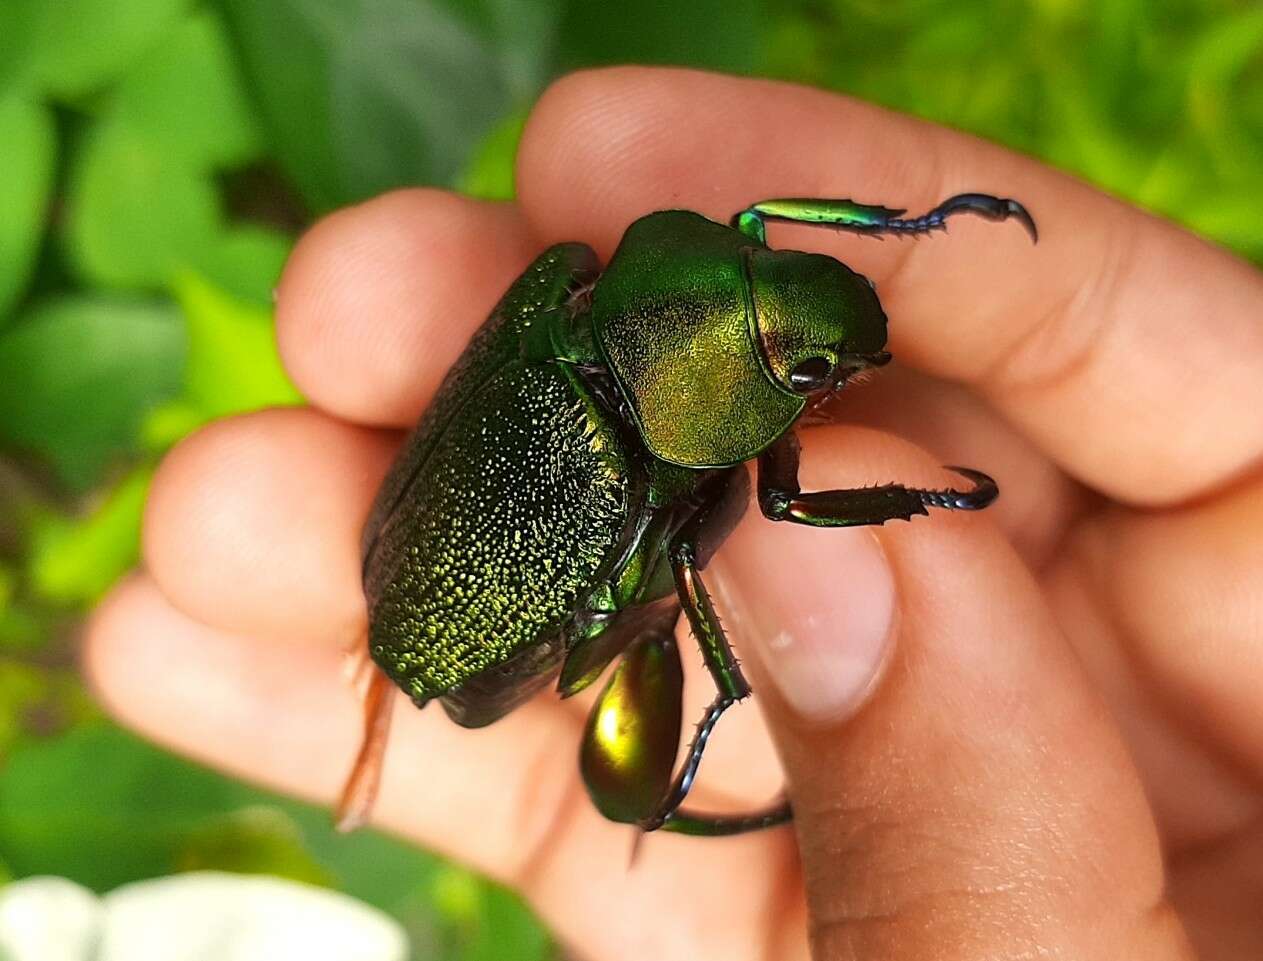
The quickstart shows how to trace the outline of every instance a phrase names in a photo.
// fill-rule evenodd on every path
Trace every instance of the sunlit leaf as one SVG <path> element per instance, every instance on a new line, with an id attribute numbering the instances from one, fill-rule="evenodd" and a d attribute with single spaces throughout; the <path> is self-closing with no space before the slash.
<path id="1" fill-rule="evenodd" d="M 468 167 L 457 180 L 455 186 L 461 191 L 471 196 L 489 200 L 511 200 L 515 194 L 514 167 L 517 149 L 526 121 L 526 113 L 517 113 L 502 121 L 485 139 L 475 152 Z"/>
<path id="2" fill-rule="evenodd" d="M 3 165 L 0 174 L 0 327 L 27 283 L 44 228 L 44 219 L 53 179 L 56 143 L 52 118 L 46 108 L 14 92 L 6 96 L 0 94 L 0 149 L 3 153 Z"/>
<path id="3" fill-rule="evenodd" d="M 140 528 L 144 503 L 152 473 L 147 467 L 134 471 L 110 491 L 95 509 L 82 518 L 49 518 L 36 525 L 29 563 L 29 576 L 33 588 L 45 599 L 64 604 L 87 604 L 99 599 L 115 580 L 135 564 L 139 556 Z"/>
<path id="4" fill-rule="evenodd" d="M 267 227 L 244 226 L 230 229 L 222 233 L 213 246 L 204 252 L 197 262 L 198 270 L 205 274 L 207 280 L 237 299 L 270 305 L 284 264 L 293 245 L 293 239 L 287 235 Z"/>
<path id="5" fill-rule="evenodd" d="M 271 406 L 301 403 L 302 398 L 284 372 L 277 353 L 271 310 L 234 298 L 196 274 L 184 271 L 175 282 L 175 292 L 186 319 L 188 335 L 188 356 L 185 371 L 185 389 L 181 399 L 193 405 L 207 418 Z"/>
<path id="6" fill-rule="evenodd" d="M 178 391 L 185 339 L 177 311 L 166 305 L 101 297 L 68 297 L 45 304 L 0 335 L 0 440 L 41 454 L 53 463 L 67 484 L 80 489 L 93 482 L 110 459 L 137 449 L 137 433 L 146 412 Z"/>

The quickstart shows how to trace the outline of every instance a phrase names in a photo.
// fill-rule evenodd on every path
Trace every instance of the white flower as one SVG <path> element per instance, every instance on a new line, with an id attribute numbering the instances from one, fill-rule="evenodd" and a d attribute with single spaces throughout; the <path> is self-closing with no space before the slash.
<path id="1" fill-rule="evenodd" d="M 0 888 L 0 961 L 275 961 L 292 958 L 304 961 L 407 961 L 407 941 L 401 926 L 380 911 L 341 893 L 272 877 L 198 872 L 129 884 L 100 897 L 70 881 L 52 877 L 31 878 Z"/>

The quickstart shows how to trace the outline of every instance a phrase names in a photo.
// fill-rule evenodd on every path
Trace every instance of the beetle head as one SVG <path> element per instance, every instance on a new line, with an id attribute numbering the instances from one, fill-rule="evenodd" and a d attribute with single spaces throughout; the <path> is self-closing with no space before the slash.
<path id="1" fill-rule="evenodd" d="M 887 362 L 890 356 L 883 351 L 886 340 L 886 318 L 870 281 L 830 256 L 795 251 L 749 248 L 745 253 L 748 281 L 751 290 L 752 328 L 767 371 L 779 386 L 796 394 L 812 397 L 842 385 L 853 372 Z"/>
<path id="2" fill-rule="evenodd" d="M 649 214 L 631 225 L 592 293 L 592 319 L 597 340 L 648 448 L 660 459 L 690 467 L 724 467 L 753 458 L 791 428 L 811 400 L 824 396 L 858 367 L 882 362 L 887 322 L 870 283 L 834 259 L 818 254 L 770 250 L 735 230 L 684 210 Z"/>

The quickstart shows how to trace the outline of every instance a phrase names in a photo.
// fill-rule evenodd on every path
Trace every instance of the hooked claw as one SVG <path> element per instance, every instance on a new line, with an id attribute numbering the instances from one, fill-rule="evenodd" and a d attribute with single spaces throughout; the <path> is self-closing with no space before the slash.
<path id="1" fill-rule="evenodd" d="M 1021 203 L 1011 198 L 999 198 L 989 195 L 973 193 L 964 193 L 949 198 L 925 216 L 937 219 L 943 218 L 952 213 L 961 211 L 974 213 L 994 221 L 1004 221 L 1011 217 L 1017 220 L 1028 232 L 1033 242 L 1038 243 L 1038 231 L 1032 216 Z"/>
<path id="2" fill-rule="evenodd" d="M 956 466 L 946 466 L 945 469 L 958 473 L 974 483 L 969 491 L 960 491 L 953 489 L 937 491 L 918 491 L 925 506 L 962 510 L 980 510 L 986 508 L 998 497 L 999 492 L 997 483 L 989 475 L 971 468 Z"/>

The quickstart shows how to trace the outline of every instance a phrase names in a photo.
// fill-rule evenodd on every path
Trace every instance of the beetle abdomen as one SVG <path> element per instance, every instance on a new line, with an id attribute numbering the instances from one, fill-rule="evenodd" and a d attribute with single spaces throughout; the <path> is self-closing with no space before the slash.
<path id="1" fill-rule="evenodd" d="M 470 382 L 469 373 L 447 381 L 400 461 L 409 465 L 366 537 L 365 587 L 370 607 L 370 650 L 375 661 L 416 701 L 438 696 L 558 631 L 572 617 L 618 549 L 627 521 L 630 484 L 627 456 L 615 428 L 566 364 L 521 361 L 519 349 L 508 349 L 531 321 L 546 322 L 538 311 L 551 305 L 537 301 L 514 312 L 512 292 L 490 323 L 499 323 L 493 343 L 486 343 L 487 327 L 479 335 L 486 353 L 502 362 L 482 368 L 480 382 Z M 529 269 L 519 286 L 533 277 Z"/>

